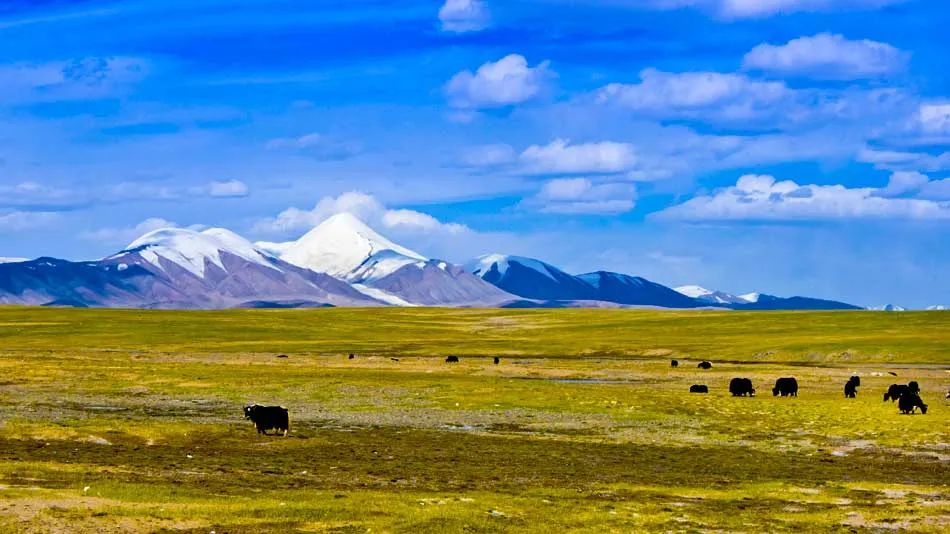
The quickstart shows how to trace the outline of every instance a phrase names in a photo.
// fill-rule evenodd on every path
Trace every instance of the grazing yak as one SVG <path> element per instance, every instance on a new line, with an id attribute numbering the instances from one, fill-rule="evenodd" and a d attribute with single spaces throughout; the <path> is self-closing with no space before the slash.
<path id="1" fill-rule="evenodd" d="M 856 376 L 852 376 L 849 380 L 845 385 L 844 389 L 844 393 L 846 398 L 856 398 L 857 388 L 860 384 L 860 378 Z"/>
<path id="2" fill-rule="evenodd" d="M 672 361 L 671 359 L 671 366 L 672 368 L 676 368 L 680 365 L 679 364 L 678 360 L 673 359 Z"/>
<path id="3" fill-rule="evenodd" d="M 915 412 L 916 408 L 920 408 L 922 414 L 927 414 L 927 407 L 917 393 L 908 392 L 901 396 L 898 403 L 899 409 L 902 414 L 911 414 Z"/>
<path id="4" fill-rule="evenodd" d="M 698 368 L 705 369 L 710 369 L 713 367 L 712 366 L 711 362 L 707 361 L 701 361 L 697 366 Z"/>
<path id="5" fill-rule="evenodd" d="M 708 393 L 708 387 L 705 385 L 691 385 L 689 391 L 691 393 Z"/>
<path id="6" fill-rule="evenodd" d="M 773 396 L 777 396 L 781 395 L 782 397 L 791 396 L 797 397 L 798 389 L 798 383 L 795 377 L 784 377 L 776 380 L 775 386 L 772 388 Z"/>
<path id="7" fill-rule="evenodd" d="M 500 357 L 495 356 L 493 361 L 495 365 L 501 364 L 500 363 Z"/>
<path id="8" fill-rule="evenodd" d="M 245 419 L 250 419 L 254 424 L 259 434 L 269 435 L 267 431 L 273 429 L 278 432 L 282 432 L 285 437 L 289 430 L 289 413 L 286 408 L 279 406 L 263 406 L 255 404 L 244 407 L 244 411 Z"/>
<path id="9" fill-rule="evenodd" d="M 908 384 L 892 384 L 884 395 L 883 400 L 886 401 L 891 400 L 892 402 L 897 400 L 906 395 L 911 394 L 915 395 L 919 393 L 920 389 L 917 382 L 911 382 Z"/>
<path id="10" fill-rule="evenodd" d="M 350 353 L 348 357 L 348 359 L 352 360 L 355 359 L 356 355 L 354 353 Z"/>
<path id="11" fill-rule="evenodd" d="M 458 356 L 450 355 L 445 359 L 445 363 L 459 363 L 459 359 Z"/>
<path id="12" fill-rule="evenodd" d="M 733 396 L 754 396 L 755 390 L 751 380 L 747 378 L 734 378 L 730 381 L 729 390 Z"/>

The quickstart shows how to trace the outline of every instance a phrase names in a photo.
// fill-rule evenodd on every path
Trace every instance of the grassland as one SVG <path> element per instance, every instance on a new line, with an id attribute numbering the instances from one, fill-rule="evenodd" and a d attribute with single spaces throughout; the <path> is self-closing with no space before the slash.
<path id="1" fill-rule="evenodd" d="M 0 532 L 416 532 L 685 531 L 948 531 L 950 523 L 950 405 L 943 397 L 950 386 L 950 313 L 760 313 L 609 310 L 313 310 L 189 312 L 0 308 Z M 289 438 L 259 437 L 242 417 L 241 405 L 250 402 L 288 405 L 294 422 Z M 905 417 L 880 397 L 889 383 L 919 380 L 930 413 Z M 779 376 L 796 376 L 802 387 L 799 399 L 772 398 L 769 385 Z M 752 377 L 760 394 L 754 398 L 730 398 L 725 389 L 732 376 Z M 858 399 L 843 399 L 842 385 L 853 372 L 863 376 Z M 685 393 L 693 382 L 711 386 L 708 396 Z M 695 368 L 701 358 L 715 362 L 712 371 Z M 442 363 L 448 353 L 461 355 L 460 365 Z M 684 363 L 678 370 L 668 367 L 673 356 Z"/>

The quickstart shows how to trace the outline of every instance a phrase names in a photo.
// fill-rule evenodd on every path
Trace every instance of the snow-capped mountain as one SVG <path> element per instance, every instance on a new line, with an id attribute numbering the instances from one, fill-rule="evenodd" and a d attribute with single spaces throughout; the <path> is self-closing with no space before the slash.
<path id="1" fill-rule="evenodd" d="M 745 304 L 757 301 L 759 296 L 758 292 L 739 296 L 720 291 L 713 291 L 697 285 L 686 285 L 674 288 L 675 291 L 681 294 L 695 299 L 713 304 Z"/>
<path id="2" fill-rule="evenodd" d="M 230 230 L 215 228 L 201 231 L 168 227 L 144 234 L 120 252 L 98 261 L 73 262 L 51 258 L 31 260 L 12 258 L 0 262 L 0 304 L 158 308 L 382 306 L 621 307 L 626 306 L 652 306 L 678 308 L 719 307 L 746 310 L 801 309 L 858 309 L 848 304 L 805 297 L 784 298 L 755 293 L 738 296 L 694 286 L 682 286 L 675 290 L 640 277 L 604 271 L 573 275 L 547 263 L 527 257 L 492 254 L 476 258 L 462 267 L 424 256 L 386 238 L 349 213 L 331 217 L 294 242 L 253 244 Z"/>
<path id="3" fill-rule="evenodd" d="M 329 218 L 295 241 L 287 243 L 257 243 L 261 249 L 271 251 L 283 260 L 296 266 L 323 273 L 355 283 L 365 284 L 392 274 L 407 265 L 421 266 L 428 260 L 424 256 L 392 242 L 349 213 L 340 213 Z"/>
<path id="4" fill-rule="evenodd" d="M 326 220 L 297 240 L 289 243 L 257 243 L 258 247 L 276 254 L 282 260 L 299 267 L 330 275 L 348 282 L 367 296 L 395 305 L 472 305 L 483 306 L 500 304 L 514 299 L 515 297 L 447 262 L 429 259 L 386 238 L 349 213 L 341 213 Z"/>
<path id="5" fill-rule="evenodd" d="M 594 293 L 593 287 L 583 281 L 547 263 L 531 258 L 498 254 L 487 254 L 469 261 L 465 266 L 467 271 L 496 286 L 507 292 L 524 298 L 544 300 L 568 300 L 591 299 Z"/>
<path id="6" fill-rule="evenodd" d="M 944 311 L 948 309 L 946 306 L 942 305 L 933 305 L 927 307 L 926 310 L 931 311 Z"/>
<path id="7" fill-rule="evenodd" d="M 875 306 L 867 309 L 874 311 L 883 311 L 898 312 L 907 311 L 906 308 L 898 305 L 890 304 Z"/>
<path id="8" fill-rule="evenodd" d="M 0 257 L 0 264 L 9 263 L 20 263 L 24 262 L 29 261 L 27 258 L 7 257 Z"/>

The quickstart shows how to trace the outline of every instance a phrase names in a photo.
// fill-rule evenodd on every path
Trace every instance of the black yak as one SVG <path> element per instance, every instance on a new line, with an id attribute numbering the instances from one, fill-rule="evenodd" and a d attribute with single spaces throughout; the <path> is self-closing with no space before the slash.
<path id="1" fill-rule="evenodd" d="M 844 393 L 846 398 L 856 398 L 857 388 L 860 383 L 860 379 L 857 377 L 852 377 L 845 385 L 844 389 Z"/>
<path id="2" fill-rule="evenodd" d="M 678 360 L 673 359 L 672 361 L 671 359 L 671 367 L 674 368 L 678 367 L 679 365 L 679 364 Z"/>
<path id="3" fill-rule="evenodd" d="M 691 385 L 689 391 L 691 393 L 708 393 L 708 387 L 705 385 Z"/>
<path id="4" fill-rule="evenodd" d="M 445 359 L 445 363 L 457 363 L 460 361 L 459 360 L 458 356 L 450 355 Z"/>
<path id="5" fill-rule="evenodd" d="M 755 390 L 751 380 L 747 378 L 734 378 L 730 381 L 729 390 L 733 396 L 754 396 Z"/>
<path id="6" fill-rule="evenodd" d="M 922 399 L 915 393 L 908 392 L 901 396 L 898 403 L 899 409 L 902 414 L 913 414 L 917 408 L 920 408 L 922 414 L 927 414 L 927 405 L 923 403 Z"/>
<path id="7" fill-rule="evenodd" d="M 495 365 L 501 364 L 500 363 L 500 357 L 495 356 L 493 361 Z"/>
<path id="8" fill-rule="evenodd" d="M 711 362 L 707 361 L 701 361 L 697 366 L 698 368 L 705 369 L 710 369 L 713 367 L 712 366 Z"/>
<path id="9" fill-rule="evenodd" d="M 904 384 L 892 384 L 884 395 L 883 400 L 886 401 L 890 400 L 892 402 L 897 400 L 909 392 L 908 390 L 908 386 Z"/>
<path id="10" fill-rule="evenodd" d="M 776 380 L 775 386 L 773 388 L 773 396 L 781 395 L 782 397 L 789 396 L 797 396 L 798 390 L 798 384 L 796 378 L 792 377 L 784 377 Z"/>
<path id="11" fill-rule="evenodd" d="M 255 404 L 244 407 L 244 414 L 246 419 L 250 419 L 254 424 L 259 434 L 269 435 L 267 431 L 273 429 L 278 432 L 282 432 L 285 437 L 289 430 L 289 414 L 288 409 L 280 406 L 263 406 Z"/>

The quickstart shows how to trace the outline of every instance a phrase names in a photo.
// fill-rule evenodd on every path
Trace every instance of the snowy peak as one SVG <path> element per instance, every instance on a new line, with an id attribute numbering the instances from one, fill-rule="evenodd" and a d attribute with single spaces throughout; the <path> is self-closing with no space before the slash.
<path id="1" fill-rule="evenodd" d="M 698 285 L 685 285 L 674 288 L 675 291 L 686 296 L 705 302 L 716 304 L 743 304 L 756 303 L 759 298 L 759 293 L 749 293 L 737 296 L 726 292 L 710 290 Z"/>
<path id="2" fill-rule="evenodd" d="M 213 264 L 226 271 L 222 258 L 222 253 L 227 253 L 253 263 L 276 270 L 267 256 L 256 248 L 249 241 L 226 229 L 214 228 L 200 232 L 181 228 L 163 228 L 148 233 L 135 240 L 122 251 L 108 259 L 117 259 L 129 254 L 137 254 L 144 260 L 158 268 L 164 270 L 162 260 L 170 262 L 201 278 L 204 278 L 207 262 Z"/>
<path id="3" fill-rule="evenodd" d="M 555 279 L 560 270 L 548 264 L 538 260 L 530 258 L 518 256 L 499 254 L 485 254 L 467 262 L 464 268 L 471 273 L 483 277 L 494 269 L 503 278 L 510 268 L 511 263 L 515 263 L 527 268 L 535 271 L 553 280 Z"/>
<path id="4" fill-rule="evenodd" d="M 703 287 L 696 285 L 685 285 L 674 288 L 674 290 L 686 296 L 693 298 L 698 298 L 707 296 L 713 294 L 713 291 L 707 289 Z"/>
<path id="5" fill-rule="evenodd" d="M 30 260 L 26 258 L 10 257 L 0 257 L 0 264 L 7 263 L 20 263 L 29 261 Z"/>
<path id="6" fill-rule="evenodd" d="M 296 266 L 342 278 L 354 282 L 364 282 L 380 278 L 392 273 L 405 265 L 425 262 L 426 258 L 415 252 L 392 242 L 375 231 L 351 214 L 341 213 L 329 218 L 294 242 L 283 244 L 260 244 L 264 248 L 279 252 L 281 259 Z"/>
<path id="7" fill-rule="evenodd" d="M 898 305 L 890 304 L 885 305 L 877 306 L 869 308 L 870 310 L 875 311 L 902 312 L 907 311 L 906 308 Z"/>

